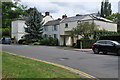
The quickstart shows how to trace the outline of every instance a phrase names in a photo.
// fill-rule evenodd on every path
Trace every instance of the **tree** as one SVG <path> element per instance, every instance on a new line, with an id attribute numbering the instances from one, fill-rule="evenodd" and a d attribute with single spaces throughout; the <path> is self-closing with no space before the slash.
<path id="1" fill-rule="evenodd" d="M 2 29 L 4 29 L 4 30 L 1 31 L 6 31 L 6 32 L 4 32 L 4 33 L 2 32 L 2 36 L 8 36 L 9 35 L 10 36 L 10 32 L 11 32 L 11 23 L 13 19 L 18 18 L 29 15 L 25 11 L 27 7 L 27 6 L 22 5 L 18 3 L 17 2 L 13 3 L 13 2 L 2 2 L 1 6 L 2 6 Z M 6 28 L 5 30 L 4 28 Z M 7 30 L 7 31 L 6 30 Z M 9 33 L 8 32 L 9 32 Z M 4 33 L 5 33 L 5 34 Z M 8 33 L 8 34 L 7 34 Z"/>
<path id="2" fill-rule="evenodd" d="M 91 37 L 92 34 L 94 34 L 94 31 L 97 30 L 97 26 L 93 21 L 92 23 L 88 22 L 78 22 L 77 27 L 72 29 L 71 34 L 73 35 L 71 36 L 78 35 L 79 35 L 83 37 L 83 38 L 87 38 L 87 39 Z"/>
<path id="3" fill-rule="evenodd" d="M 27 43 L 28 42 L 29 43 L 33 42 L 37 42 L 41 40 L 39 39 L 42 39 L 43 27 L 43 18 L 41 14 L 41 12 L 40 14 L 36 8 L 32 8 L 34 9 L 30 12 L 30 16 L 26 19 L 25 23 L 27 26 L 27 28 L 25 28 L 25 32 L 29 34 L 25 35 Z"/>
<path id="4" fill-rule="evenodd" d="M 107 18 L 106 17 L 112 14 L 111 5 L 112 4 L 107 1 L 109 0 L 105 0 L 105 3 L 103 0 L 101 3 L 101 17 Z"/>
<path id="5" fill-rule="evenodd" d="M 117 30 L 120 34 L 120 13 L 114 13 L 106 17 L 107 19 L 111 20 L 116 23 L 117 23 Z"/>

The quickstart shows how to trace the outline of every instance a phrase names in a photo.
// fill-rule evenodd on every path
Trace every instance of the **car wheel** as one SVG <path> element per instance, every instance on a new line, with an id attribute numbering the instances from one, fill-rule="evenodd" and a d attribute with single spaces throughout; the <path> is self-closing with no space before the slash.
<path id="1" fill-rule="evenodd" d="M 107 51 L 103 51 L 103 54 L 107 54 Z"/>
<path id="2" fill-rule="evenodd" d="M 94 51 L 95 54 L 99 54 L 99 49 L 97 48 L 95 48 Z"/>

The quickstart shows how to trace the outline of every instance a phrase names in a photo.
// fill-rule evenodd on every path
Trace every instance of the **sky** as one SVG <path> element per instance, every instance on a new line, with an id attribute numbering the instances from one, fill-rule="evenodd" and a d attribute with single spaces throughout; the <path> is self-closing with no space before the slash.
<path id="1" fill-rule="evenodd" d="M 44 12 L 49 11 L 51 16 L 55 19 L 60 18 L 62 18 L 62 15 L 66 14 L 68 17 L 75 16 L 77 14 L 82 14 L 82 15 L 86 14 L 97 13 L 99 11 L 100 11 L 101 6 L 101 2 L 104 0 L 21 0 L 21 2 L 20 3 L 24 5 L 28 6 L 28 8 L 33 7 L 31 8 L 35 7 L 37 8 L 39 12 L 41 12 L 44 16 L 45 14 L 46 13 Z M 112 6 L 112 10 L 114 14 L 115 13 L 118 12 L 118 1 L 120 0 L 109 0 L 109 2 L 110 2 Z"/>

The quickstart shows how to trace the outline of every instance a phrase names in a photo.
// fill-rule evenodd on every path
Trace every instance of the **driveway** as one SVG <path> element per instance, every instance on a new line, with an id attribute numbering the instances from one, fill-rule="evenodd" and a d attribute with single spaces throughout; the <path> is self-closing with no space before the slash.
<path id="1" fill-rule="evenodd" d="M 89 74 L 98 78 L 118 78 L 118 56 L 110 55 L 95 54 L 92 52 L 83 52 L 77 51 L 65 50 L 62 48 L 58 47 L 38 46 L 29 46 L 13 45 L 2 45 L 2 50 L 5 51 L 21 55 L 34 58 L 47 61 L 59 64 L 70 67 L 76 69 L 77 69 L 84 72 Z"/>

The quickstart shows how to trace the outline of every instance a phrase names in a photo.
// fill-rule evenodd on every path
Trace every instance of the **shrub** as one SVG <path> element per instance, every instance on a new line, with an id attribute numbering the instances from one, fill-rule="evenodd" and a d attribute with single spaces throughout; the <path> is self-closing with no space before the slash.
<path id="1" fill-rule="evenodd" d="M 33 45 L 40 45 L 40 42 L 34 42 Z"/>
<path id="2" fill-rule="evenodd" d="M 40 40 L 40 44 L 43 45 L 56 46 L 58 46 L 58 39 L 57 38 L 47 37 L 49 38 L 44 38 Z"/>
<path id="3" fill-rule="evenodd" d="M 81 48 L 80 44 L 81 45 L 80 43 L 82 42 L 82 48 L 92 48 L 92 45 L 98 40 L 77 40 L 77 48 Z"/>
<path id="4" fill-rule="evenodd" d="M 23 44 L 24 41 L 24 44 L 26 40 L 24 39 L 26 38 L 23 38 L 19 40 L 18 43 L 19 44 Z"/>

